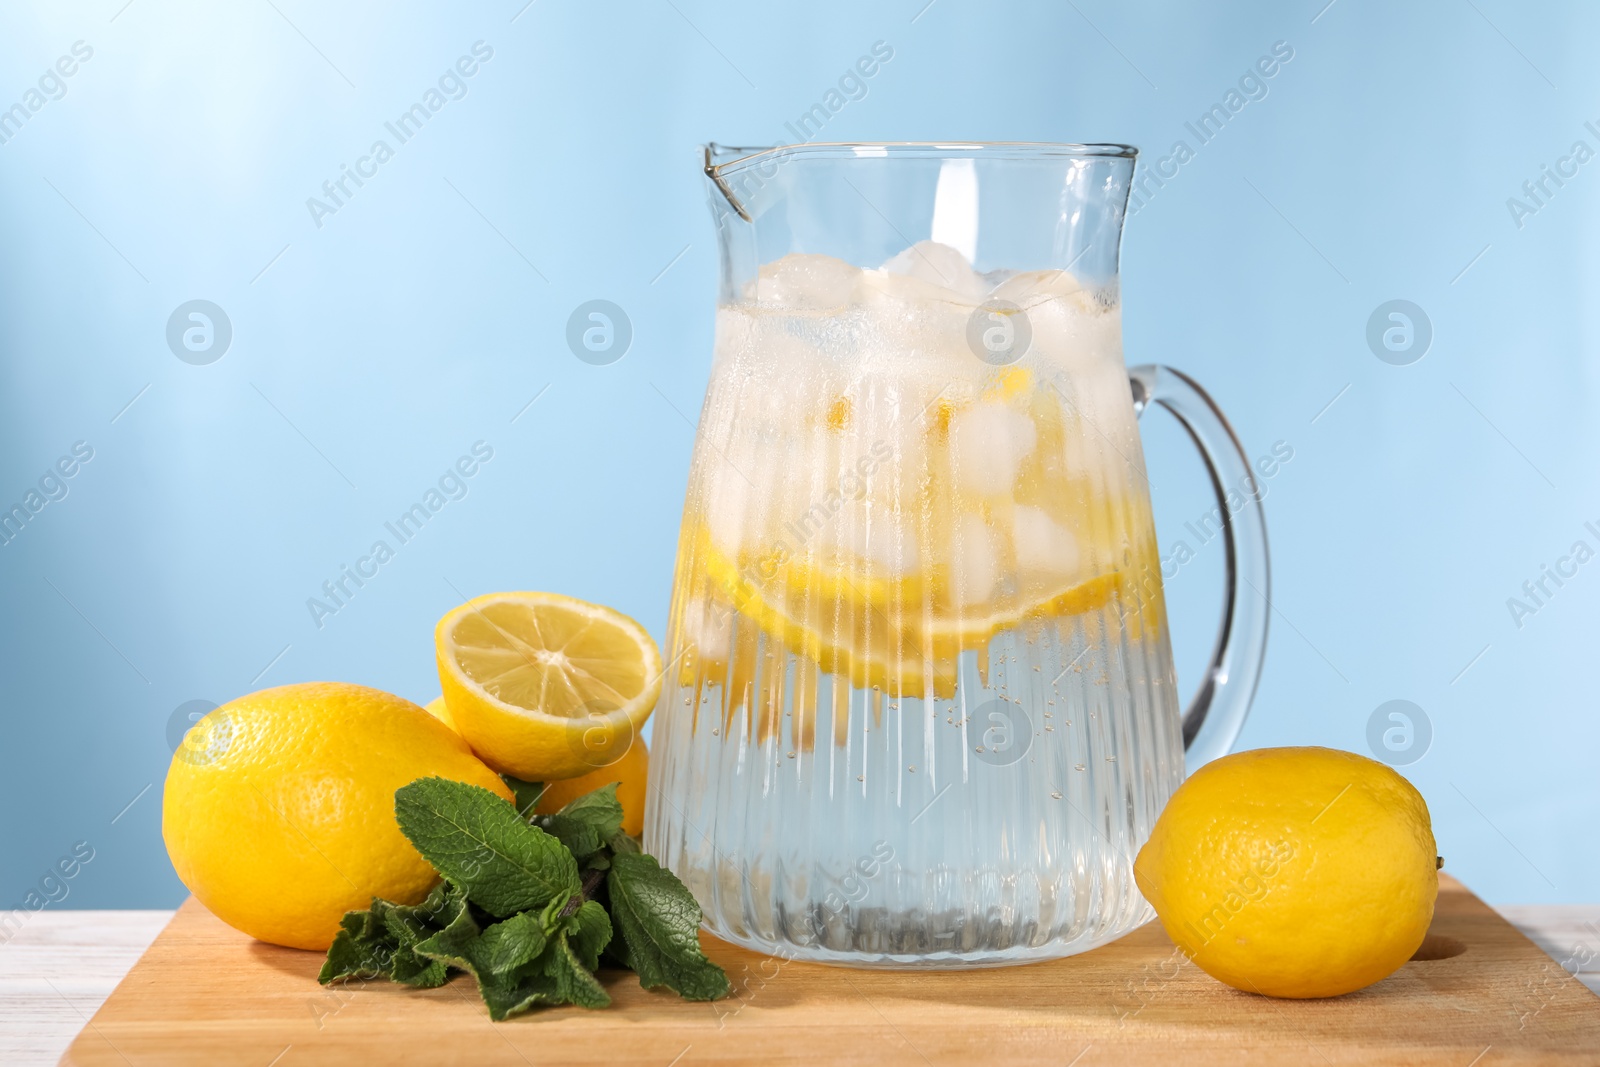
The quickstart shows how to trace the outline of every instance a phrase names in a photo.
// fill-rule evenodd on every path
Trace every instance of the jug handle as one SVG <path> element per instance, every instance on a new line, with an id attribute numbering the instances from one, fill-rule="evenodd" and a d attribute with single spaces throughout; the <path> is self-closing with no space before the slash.
<path id="1" fill-rule="evenodd" d="M 1271 605 L 1268 546 L 1260 486 L 1243 447 L 1219 407 L 1193 379 L 1169 366 L 1148 364 L 1129 369 L 1135 412 L 1140 416 L 1151 403 L 1159 404 L 1178 419 L 1203 456 L 1223 519 L 1225 558 L 1224 603 L 1219 634 L 1199 689 L 1183 714 L 1182 731 L 1189 772 L 1228 752 L 1240 732 L 1259 682 L 1264 658 Z M 1236 511 L 1230 511 L 1227 498 L 1230 491 L 1245 501 Z"/>

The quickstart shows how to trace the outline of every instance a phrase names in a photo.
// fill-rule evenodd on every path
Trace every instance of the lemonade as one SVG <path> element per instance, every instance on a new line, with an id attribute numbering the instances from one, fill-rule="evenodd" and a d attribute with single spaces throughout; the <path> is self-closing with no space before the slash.
<path id="1" fill-rule="evenodd" d="M 1131 852 L 1152 822 L 1183 762 L 1146 479 L 1121 346 L 1115 290 L 1086 288 L 1066 270 L 979 274 L 956 249 L 924 240 L 871 270 L 818 254 L 791 254 L 768 264 L 717 312 L 716 351 L 680 536 L 655 766 L 666 801 L 651 808 L 649 845 L 698 895 L 715 932 L 769 951 L 794 943 L 849 962 L 936 962 L 974 947 L 999 953 L 1102 935 L 1144 908 L 1128 881 L 1101 878 L 1108 851 L 1069 805 Z M 984 810 L 1004 804 L 1006 825 L 1033 826 L 1030 839 L 986 832 Z M 975 914 L 963 904 L 976 880 L 998 886 L 997 907 Z M 1032 339 L 997 358 L 980 343 L 990 328 Z M 1115 753 L 1135 745 L 1152 770 L 1115 765 Z M 1009 896 L 1037 919 L 1006 918 Z"/>

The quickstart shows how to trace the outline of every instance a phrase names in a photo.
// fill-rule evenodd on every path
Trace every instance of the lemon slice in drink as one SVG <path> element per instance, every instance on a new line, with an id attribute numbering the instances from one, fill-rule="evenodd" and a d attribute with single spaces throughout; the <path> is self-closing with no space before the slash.
<path id="1" fill-rule="evenodd" d="M 957 659 L 962 651 L 983 648 L 997 633 L 1030 620 L 1071 616 L 1103 607 L 1119 589 L 1123 577 L 1115 571 L 1087 579 L 1064 579 L 1059 588 L 1035 590 L 1006 602 L 961 613 L 925 610 L 921 605 L 878 602 L 845 574 L 824 585 L 792 586 L 780 575 L 768 581 L 719 552 L 707 533 L 701 533 L 695 553 L 718 596 L 792 653 L 814 659 L 825 671 L 846 675 L 856 687 L 877 686 L 892 695 L 951 697 L 955 692 Z"/>
<path id="2" fill-rule="evenodd" d="M 496 770 L 531 782 L 573 778 L 614 762 L 625 753 L 655 705 L 662 686 L 662 663 L 656 644 L 636 621 L 611 609 L 552 593 L 510 592 L 481 596 L 447 613 L 435 628 L 436 653 L 443 696 L 453 726 L 483 761 Z"/>

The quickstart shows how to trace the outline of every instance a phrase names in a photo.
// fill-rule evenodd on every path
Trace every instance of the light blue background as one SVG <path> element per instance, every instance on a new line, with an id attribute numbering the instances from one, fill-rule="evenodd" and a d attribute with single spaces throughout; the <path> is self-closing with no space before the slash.
<path id="1" fill-rule="evenodd" d="M 80 39 L 94 55 L 0 152 L 0 501 L 9 506 L 79 439 L 95 456 L 0 555 L 4 732 L 0 747 L 0 906 L 11 907 L 76 840 L 96 849 L 61 906 L 170 907 L 182 897 L 158 833 L 169 718 L 180 704 L 303 679 L 357 680 L 425 701 L 436 693 L 430 627 L 463 593 L 546 587 L 617 606 L 663 636 L 679 510 L 710 346 L 715 261 L 696 144 L 773 142 L 880 39 L 895 56 L 825 128 L 824 139 L 1117 140 L 1162 154 L 1278 40 L 1295 58 L 1130 221 L 1123 255 L 1129 362 L 1171 361 L 1215 392 L 1253 455 L 1286 441 L 1295 456 L 1267 486 L 1276 596 L 1268 667 L 1241 745 L 1321 744 L 1367 752 L 1367 719 L 1384 700 L 1414 700 L 1432 721 L 1432 747 L 1405 771 L 1427 796 L 1448 867 L 1493 902 L 1600 900 L 1594 663 L 1600 563 L 1590 563 L 1519 629 L 1505 602 L 1600 519 L 1595 463 L 1599 161 L 1589 163 L 1519 229 L 1505 203 L 1600 120 L 1596 14 L 1583 4 L 1479 0 L 1205 5 L 924 2 L 759 5 L 672 0 L 580 4 L 571 0 L 328 9 L 302 0 L 101 0 L 0 12 L 0 107 L 9 106 Z M 304 604 L 479 439 L 495 449 L 463 500 L 451 503 L 319 631 Z M 495 54 L 446 107 L 319 230 L 305 205 L 479 39 Z M 1195 459 L 1159 413 L 1144 427 L 1166 551 L 1208 506 Z M 1190 684 L 1211 641 L 1222 553 L 1213 542 L 1169 584 L 1182 674 Z M 571 309 L 597 297 L 625 307 L 636 334 L 626 359 L 605 368 L 578 362 L 563 340 Z M 1364 340 L 1369 314 L 1395 297 L 1417 302 L 1435 329 L 1427 356 L 1409 367 L 1380 363 Z M 173 308 L 199 297 L 226 309 L 235 337 L 220 362 L 196 367 L 176 359 L 163 338 Z"/>

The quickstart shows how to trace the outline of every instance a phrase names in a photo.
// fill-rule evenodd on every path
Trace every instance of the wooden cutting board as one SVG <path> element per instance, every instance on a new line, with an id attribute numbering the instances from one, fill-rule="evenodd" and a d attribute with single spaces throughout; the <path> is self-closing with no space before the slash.
<path id="1" fill-rule="evenodd" d="M 1600 1064 L 1600 999 L 1452 878 L 1444 876 L 1433 928 L 1418 957 L 1379 985 L 1325 1002 L 1274 1000 L 1231 990 L 1184 961 L 1155 922 L 1093 952 L 1059 961 L 1005 969 L 958 972 L 863 971 L 779 961 L 706 937 L 706 952 L 726 969 L 738 989 L 735 998 L 712 1004 L 684 1002 L 669 994 L 644 992 L 629 972 L 602 973 L 615 1004 L 609 1010 L 546 1009 L 499 1024 L 490 1022 L 469 978 L 462 977 L 437 990 L 417 991 L 378 981 L 325 990 L 315 982 L 321 956 L 254 942 L 189 900 L 77 1038 L 60 1062 L 77 1067 L 289 1067 L 360 1064 L 433 1067 L 568 1063 L 682 1065 L 709 1061 L 824 1064 L 1034 1063 L 1086 1067 L 1111 1063 L 1355 1065 L 1391 1064 L 1487 1067 L 1507 1063 Z"/>

